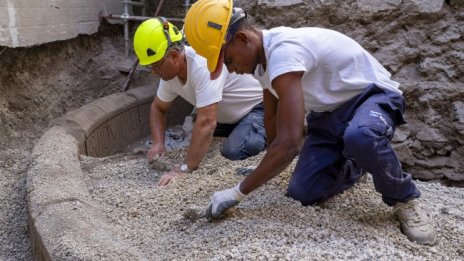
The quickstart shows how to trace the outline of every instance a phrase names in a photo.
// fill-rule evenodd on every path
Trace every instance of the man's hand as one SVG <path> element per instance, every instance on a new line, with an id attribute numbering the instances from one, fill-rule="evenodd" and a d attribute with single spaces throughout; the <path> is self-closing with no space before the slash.
<path id="1" fill-rule="evenodd" d="M 175 181 L 175 179 L 182 178 L 186 176 L 188 174 L 183 172 L 178 168 L 180 167 L 175 167 L 169 172 L 163 175 L 157 183 L 157 187 L 162 187 L 168 185 L 168 183 Z"/>
<path id="2" fill-rule="evenodd" d="M 149 163 L 153 162 L 153 160 L 163 155 L 164 155 L 165 151 L 165 146 L 163 145 L 153 144 L 150 149 L 147 153 L 147 160 Z"/>
<path id="3" fill-rule="evenodd" d="M 213 193 L 212 199 L 206 210 L 205 215 L 207 219 L 217 218 L 222 216 L 227 209 L 232 207 L 238 204 L 246 195 L 241 192 L 239 186 L 240 188 L 240 183 L 235 186 L 235 187 L 225 190 Z"/>

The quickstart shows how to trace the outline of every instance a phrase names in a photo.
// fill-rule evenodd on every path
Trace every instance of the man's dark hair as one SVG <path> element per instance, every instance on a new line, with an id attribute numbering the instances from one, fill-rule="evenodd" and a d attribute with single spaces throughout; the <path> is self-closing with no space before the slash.
<path id="1" fill-rule="evenodd" d="M 248 18 L 244 18 L 237 22 L 238 30 L 244 30 L 259 31 L 258 27 L 251 22 Z"/>
<path id="2" fill-rule="evenodd" d="M 184 41 L 178 41 L 173 43 L 172 43 L 170 47 L 168 47 L 167 51 L 166 49 L 166 53 L 172 50 L 176 50 L 177 52 L 182 53 L 184 50 Z"/>

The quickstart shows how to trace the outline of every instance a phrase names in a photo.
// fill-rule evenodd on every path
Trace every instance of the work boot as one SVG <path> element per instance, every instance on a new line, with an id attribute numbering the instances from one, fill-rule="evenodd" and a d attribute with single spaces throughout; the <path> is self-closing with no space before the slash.
<path id="1" fill-rule="evenodd" d="M 418 199 L 412 199 L 405 203 L 398 202 L 394 207 L 394 212 L 397 217 L 401 223 L 402 230 L 403 234 L 405 234 L 409 240 L 416 242 L 420 244 L 429 245 L 434 245 L 436 237 L 436 232 L 432 221 L 422 210 L 419 203 Z"/>

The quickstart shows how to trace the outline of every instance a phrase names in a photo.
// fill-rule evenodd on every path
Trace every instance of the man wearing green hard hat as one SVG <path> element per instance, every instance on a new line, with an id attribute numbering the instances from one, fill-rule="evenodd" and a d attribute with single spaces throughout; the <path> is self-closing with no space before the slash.
<path id="1" fill-rule="evenodd" d="M 137 29 L 134 36 L 134 49 L 141 65 L 148 66 L 154 74 L 159 75 L 161 79 L 157 94 L 151 106 L 150 113 L 150 124 L 153 143 L 147 154 L 148 162 L 163 155 L 166 149 L 165 144 L 166 115 L 175 97 L 180 96 L 196 107 L 197 113 L 192 132 L 192 138 L 184 160 L 161 177 L 156 185 L 163 186 L 175 179 L 184 176 L 198 167 L 209 147 L 214 135 L 227 137 L 222 145 L 221 152 L 223 156 L 231 160 L 241 160 L 256 155 L 266 148 L 266 140 L 263 121 L 262 89 L 257 80 L 250 76 L 241 76 L 222 70 L 216 80 L 210 80 L 206 59 L 200 56 L 190 47 L 185 45 L 182 33 L 172 24 L 162 17 L 145 20 Z"/>

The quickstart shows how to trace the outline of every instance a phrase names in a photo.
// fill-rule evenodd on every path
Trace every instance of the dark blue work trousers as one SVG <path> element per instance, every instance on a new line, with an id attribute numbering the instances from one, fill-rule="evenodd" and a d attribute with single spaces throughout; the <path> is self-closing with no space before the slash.
<path id="1" fill-rule="evenodd" d="M 266 137 L 264 125 L 264 108 L 262 103 L 255 105 L 252 110 L 235 124 L 222 124 L 218 123 L 213 136 L 218 136 L 227 137 L 222 146 L 221 152 L 224 157 L 231 160 L 242 160 L 258 154 L 266 148 Z"/>
<path id="2" fill-rule="evenodd" d="M 390 142 L 393 137 L 396 126 L 405 123 L 402 116 L 405 106 L 403 97 L 395 92 L 381 89 L 373 84 L 367 88 L 364 92 L 350 100 L 341 107 L 331 112 L 312 112 L 307 116 L 308 134 L 302 149 L 296 166 L 288 187 L 287 195 L 302 202 L 303 205 L 311 205 L 322 202 L 335 195 L 353 186 L 360 176 L 366 171 L 372 174 L 375 188 L 382 196 L 383 201 L 388 205 L 392 206 L 398 202 L 404 202 L 420 196 L 420 192 L 413 183 L 411 175 L 401 170 L 401 165 L 392 148 Z"/>

